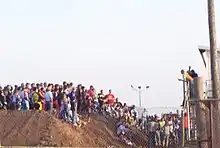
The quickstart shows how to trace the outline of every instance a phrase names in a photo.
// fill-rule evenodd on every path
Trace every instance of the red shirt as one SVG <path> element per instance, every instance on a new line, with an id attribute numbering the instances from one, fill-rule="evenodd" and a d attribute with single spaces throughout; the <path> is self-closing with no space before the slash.
<path id="1" fill-rule="evenodd" d="M 91 90 L 87 90 L 89 91 L 87 92 L 90 97 L 93 98 L 95 97 L 95 95 L 94 91 L 90 89 Z"/>
<path id="2" fill-rule="evenodd" d="M 108 94 L 107 96 L 106 94 L 107 101 L 108 99 L 108 104 L 113 105 L 115 100 L 115 98 L 113 94 Z"/>

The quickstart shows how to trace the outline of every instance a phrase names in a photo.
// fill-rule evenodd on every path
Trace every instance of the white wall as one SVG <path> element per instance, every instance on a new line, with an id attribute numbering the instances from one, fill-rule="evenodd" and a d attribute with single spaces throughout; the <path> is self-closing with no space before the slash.
<path id="1" fill-rule="evenodd" d="M 206 64 L 206 77 L 205 75 L 204 80 L 206 83 L 206 89 L 207 95 L 208 97 L 212 97 L 212 88 L 211 79 L 211 75 L 210 60 L 210 50 L 206 50 L 203 54 Z M 218 75 L 219 73 L 219 79 L 220 77 L 220 53 L 218 50 L 218 60 L 217 58 L 218 62 L 219 70 Z"/>

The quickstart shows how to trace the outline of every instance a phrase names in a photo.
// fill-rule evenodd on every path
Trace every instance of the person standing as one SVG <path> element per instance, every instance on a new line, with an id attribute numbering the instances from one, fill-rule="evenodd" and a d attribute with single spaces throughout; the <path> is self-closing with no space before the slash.
<path id="1" fill-rule="evenodd" d="M 83 97 L 82 86 L 80 83 L 77 87 L 75 94 L 75 96 L 77 100 L 77 109 L 79 113 L 82 113 L 83 105 Z"/>
<path id="2" fill-rule="evenodd" d="M 99 105 L 100 112 L 103 112 L 104 110 L 105 101 L 104 103 L 105 96 L 103 92 L 103 91 L 102 89 L 98 95 Z"/>
<path id="3" fill-rule="evenodd" d="M 155 139 L 156 131 L 157 130 L 159 126 L 157 122 L 155 121 L 156 119 L 155 118 L 151 118 L 151 119 L 147 126 L 148 128 L 148 133 L 149 131 L 148 136 L 148 146 L 146 147 L 151 148 L 155 148 L 156 147 L 156 143 Z"/>
<path id="4" fill-rule="evenodd" d="M 148 113 L 145 107 L 144 110 L 145 111 L 143 111 L 141 119 L 142 119 L 142 125 L 141 123 L 142 127 L 142 131 L 143 129 L 146 133 L 147 132 L 146 129 L 147 131 L 146 127 L 147 125 L 148 120 L 147 122 Z"/>
<path id="5" fill-rule="evenodd" d="M 49 114 L 51 114 L 53 109 L 53 95 L 51 91 L 52 89 L 52 84 L 49 84 L 45 94 L 46 108 L 46 112 L 47 110 Z"/>
<path id="6" fill-rule="evenodd" d="M 164 134 L 163 147 L 168 148 L 169 144 L 170 132 L 171 129 L 170 128 L 169 122 L 167 120 L 164 127 Z"/>
<path id="7" fill-rule="evenodd" d="M 77 100 L 75 94 L 75 90 L 73 87 L 71 94 L 70 102 L 71 104 L 72 117 L 72 121 L 73 127 L 76 127 L 77 125 Z"/>

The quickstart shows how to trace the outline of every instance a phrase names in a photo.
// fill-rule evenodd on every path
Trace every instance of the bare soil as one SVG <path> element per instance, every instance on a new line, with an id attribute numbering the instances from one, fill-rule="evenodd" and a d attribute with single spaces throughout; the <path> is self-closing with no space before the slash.
<path id="1" fill-rule="evenodd" d="M 62 121 L 50 115 L 46 112 L 42 111 L 42 112 L 31 110 L 33 111 L 18 111 L 2 110 L 0 113 L 0 144 L 3 146 L 52 146 L 85 147 L 106 147 L 110 146 L 119 147 L 127 147 L 116 135 L 116 125 L 114 120 L 108 120 L 103 117 L 99 115 L 93 116 L 91 121 L 85 125 L 79 128 L 74 128 L 69 124 Z M 136 130 L 132 130 L 132 140 L 137 147 L 146 147 L 147 139 L 145 135 L 140 132 Z"/>

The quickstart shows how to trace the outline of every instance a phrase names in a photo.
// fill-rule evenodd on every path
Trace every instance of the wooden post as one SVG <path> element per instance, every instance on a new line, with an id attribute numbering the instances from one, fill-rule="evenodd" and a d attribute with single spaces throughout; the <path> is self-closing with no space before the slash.
<path id="1" fill-rule="evenodd" d="M 215 19 L 214 0 L 208 0 L 208 15 L 209 29 L 210 47 L 210 56 L 211 70 L 212 88 L 212 94 L 214 99 L 220 99 L 219 79 L 218 70 L 217 53 L 216 34 Z M 219 148 L 220 146 L 220 125 L 219 127 L 220 121 L 220 102 L 218 101 L 214 102 L 213 101 L 212 119 L 214 123 L 212 125 L 212 130 L 213 128 L 212 135 L 212 147 L 215 148 Z"/>
<path id="2" fill-rule="evenodd" d="M 180 126 L 182 126 L 181 135 L 181 146 L 184 147 L 185 145 L 185 134 L 184 121 L 184 109 L 182 109 L 181 112 L 182 121 L 182 125 Z"/>
<path id="3" fill-rule="evenodd" d="M 197 127 L 198 139 L 200 143 L 201 148 L 211 148 L 207 140 L 209 139 L 210 135 L 210 122 L 209 113 L 209 109 L 205 104 L 201 102 L 197 102 L 196 105 L 196 123 Z M 199 78 L 194 78 L 195 90 L 196 99 L 201 100 L 205 99 L 204 98 L 204 90 L 203 81 L 201 77 L 197 77 Z"/>

